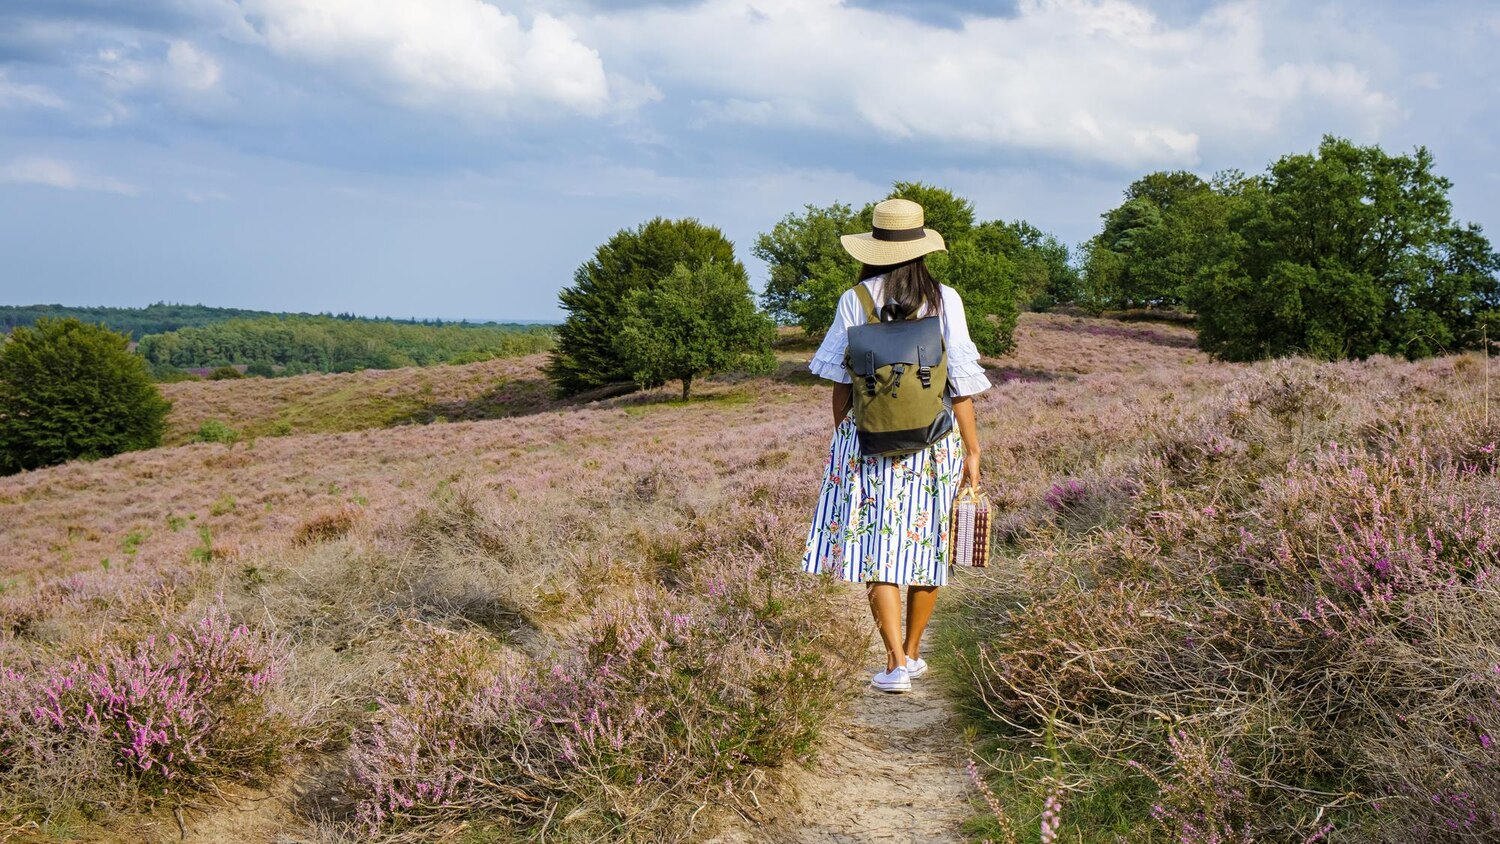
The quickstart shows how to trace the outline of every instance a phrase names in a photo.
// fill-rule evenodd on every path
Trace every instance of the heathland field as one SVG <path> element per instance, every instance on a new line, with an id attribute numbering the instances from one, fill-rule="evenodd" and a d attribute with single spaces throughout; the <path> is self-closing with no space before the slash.
<path id="1" fill-rule="evenodd" d="M 172 446 L 0 479 L 0 834 L 27 840 L 351 841 L 356 840 L 850 840 L 805 824 L 807 790 L 788 786 L 808 762 L 858 783 L 858 770 L 827 766 L 864 687 L 870 628 L 860 592 L 795 572 L 828 441 L 827 388 L 803 370 L 811 345 L 784 335 L 775 375 L 712 379 L 690 403 L 665 390 L 563 402 L 548 397 L 537 356 L 451 367 L 170 385 Z M 1044 800 L 1060 805 L 1061 841 L 1492 840 L 1500 826 L 1500 726 L 1498 417 L 1489 417 L 1487 360 L 1475 354 L 1416 362 L 1214 364 L 1193 348 L 1192 329 L 1160 323 L 1022 314 L 1014 356 L 985 362 L 997 387 L 977 399 L 987 485 L 998 507 L 1003 554 L 990 572 L 964 572 L 940 604 L 936 680 L 958 718 L 933 721 L 951 783 L 975 760 L 965 836 L 1036 841 Z M 236 442 L 190 442 L 212 420 L 239 434 Z M 919 792 L 904 812 L 928 812 Z"/>

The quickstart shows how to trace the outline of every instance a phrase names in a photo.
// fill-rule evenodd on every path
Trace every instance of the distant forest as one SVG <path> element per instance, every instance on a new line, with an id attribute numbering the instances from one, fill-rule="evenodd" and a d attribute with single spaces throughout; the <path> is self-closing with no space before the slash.
<path id="1" fill-rule="evenodd" d="M 342 321 L 434 326 L 458 325 L 463 326 L 491 327 L 503 324 L 488 322 L 456 322 L 432 319 L 425 320 L 363 317 L 350 314 L 322 314 L 290 313 L 165 303 L 160 302 L 141 308 L 93 307 L 73 307 L 57 305 L 0 306 L 0 333 L 7 333 L 17 327 L 34 325 L 38 318 L 76 318 L 86 323 L 101 324 L 115 331 L 125 333 L 137 340 L 149 334 L 160 334 L 184 328 L 207 326 L 237 319 L 316 317 Z"/>
<path id="2" fill-rule="evenodd" d="M 267 376 L 322 372 L 339 372 L 465 362 L 529 354 L 552 348 L 554 326 L 541 324 L 452 321 L 360 317 L 352 314 L 299 314 L 159 303 L 142 308 L 70 307 L 56 305 L 0 306 L 0 333 L 34 325 L 39 318 L 73 318 L 131 336 L 157 379 L 174 380 L 221 367 L 234 367 L 241 373 Z"/>
<path id="3" fill-rule="evenodd" d="M 306 372 L 340 372 L 466 362 L 534 353 L 550 348 L 554 339 L 551 325 L 429 324 L 298 316 L 241 319 L 143 336 L 136 349 L 162 378 L 169 370 L 246 365 L 251 374 L 294 374 Z"/>

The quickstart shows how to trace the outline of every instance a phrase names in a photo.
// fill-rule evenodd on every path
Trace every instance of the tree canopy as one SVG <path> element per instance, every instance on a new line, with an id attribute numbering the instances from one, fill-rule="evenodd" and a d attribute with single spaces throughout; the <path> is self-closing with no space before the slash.
<path id="1" fill-rule="evenodd" d="M 53 465 L 77 458 L 94 459 L 160 444 L 170 406 L 152 382 L 142 359 L 128 351 L 128 336 L 77 320 L 40 318 L 34 327 L 17 327 L 0 346 L 0 474 Z"/>
<path id="2" fill-rule="evenodd" d="M 973 203 L 947 189 L 918 182 L 896 182 L 887 198 L 906 198 L 923 205 L 926 227 L 942 233 L 949 252 L 932 254 L 926 259 L 935 276 L 963 295 L 973 340 L 985 355 L 999 355 L 1009 349 L 1020 302 L 1042 307 L 1077 296 L 1078 279 L 1065 244 L 1025 222 L 976 222 Z M 806 205 L 801 213 L 790 213 L 758 239 L 752 252 L 769 266 L 769 277 L 761 302 L 777 320 L 799 324 L 811 335 L 822 334 L 832 322 L 839 298 L 856 280 L 859 266 L 839 245 L 839 236 L 871 230 L 875 202 L 869 202 L 856 214 L 849 205 L 838 203 L 825 207 Z"/>
<path id="3" fill-rule="evenodd" d="M 622 230 L 597 249 L 593 258 L 577 268 L 572 286 L 563 289 L 558 297 L 568 317 L 556 332 L 556 343 L 546 372 L 560 393 L 570 395 L 609 384 L 634 381 L 634 372 L 620 356 L 617 343 L 631 292 L 651 289 L 673 274 L 680 263 L 691 273 L 711 264 L 720 267 L 726 274 L 748 285 L 748 273 L 734 255 L 733 244 L 717 229 L 692 219 L 672 220 L 657 217 L 633 229 Z"/>
<path id="4" fill-rule="evenodd" d="M 1242 360 L 1299 353 L 1327 359 L 1387 354 L 1415 357 L 1479 346 L 1485 326 L 1493 327 L 1500 312 L 1500 259 L 1478 227 L 1454 222 L 1448 197 L 1451 182 L 1433 172 L 1432 156 L 1424 147 L 1400 156 L 1330 136 L 1312 153 L 1283 156 L 1256 178 L 1230 171 L 1208 182 L 1186 173 L 1155 173 L 1132 184 L 1121 205 L 1105 214 L 1102 232 L 1089 243 L 1084 282 L 1085 297 L 1094 308 L 1164 307 L 1190 309 L 1198 315 L 1200 347 L 1223 359 Z"/>
<path id="5" fill-rule="evenodd" d="M 760 300 L 766 311 L 778 322 L 826 326 L 832 323 L 834 308 L 827 305 L 830 293 L 835 304 L 840 293 L 848 287 L 852 263 L 838 241 L 842 235 L 861 231 L 858 215 L 847 204 L 835 203 L 825 208 L 807 204 L 801 213 L 790 213 L 775 225 L 771 232 L 760 234 L 751 253 L 769 266 L 768 279 Z"/>
<path id="6" fill-rule="evenodd" d="M 652 286 L 632 290 L 625 300 L 621 328 L 616 342 L 617 354 L 641 388 L 656 387 L 672 379 L 682 382 L 682 399 L 688 400 L 694 378 L 731 370 L 766 372 L 775 364 L 770 347 L 776 331 L 770 318 L 756 309 L 746 277 L 721 264 L 707 263 L 695 270 L 679 263 L 668 276 Z"/>

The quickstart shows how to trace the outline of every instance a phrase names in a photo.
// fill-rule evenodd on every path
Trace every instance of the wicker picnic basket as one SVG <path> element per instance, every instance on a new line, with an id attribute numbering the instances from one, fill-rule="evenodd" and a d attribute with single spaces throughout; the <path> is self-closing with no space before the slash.
<path id="1" fill-rule="evenodd" d="M 983 491 L 969 485 L 960 490 L 955 498 L 951 515 L 950 536 L 952 552 L 951 565 L 965 567 L 986 567 L 990 548 L 990 505 L 988 497 Z"/>

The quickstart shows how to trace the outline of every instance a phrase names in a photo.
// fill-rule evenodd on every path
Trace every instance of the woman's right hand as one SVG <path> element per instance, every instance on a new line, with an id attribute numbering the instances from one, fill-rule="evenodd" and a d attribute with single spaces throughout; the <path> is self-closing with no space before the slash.
<path id="1" fill-rule="evenodd" d="M 980 485 L 980 455 L 976 453 L 966 453 L 964 457 L 960 487 L 968 486 L 978 490 Z"/>

